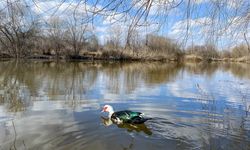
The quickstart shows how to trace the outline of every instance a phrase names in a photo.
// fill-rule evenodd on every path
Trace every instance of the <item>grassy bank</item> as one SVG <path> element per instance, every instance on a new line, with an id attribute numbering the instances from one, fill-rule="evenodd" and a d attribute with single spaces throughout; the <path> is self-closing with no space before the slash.
<path id="1" fill-rule="evenodd" d="M 193 62 L 209 61 L 228 62 L 239 62 L 250 63 L 250 55 L 248 56 L 244 56 L 236 58 L 228 57 L 223 57 L 225 58 L 220 57 L 214 58 L 213 57 L 209 58 L 204 58 L 200 56 L 196 55 L 184 55 L 184 61 Z"/>
<path id="2" fill-rule="evenodd" d="M 130 50 L 125 50 L 127 51 L 105 51 L 89 52 L 85 52 L 81 54 L 77 55 L 60 56 L 50 55 L 36 55 L 25 57 L 22 58 L 25 59 L 55 59 L 74 60 L 108 60 L 127 61 L 180 61 L 178 60 L 182 58 L 172 55 L 166 55 L 163 53 L 155 53 L 144 51 L 140 51 L 138 52 Z M 12 57 L 8 57 L 6 58 L 10 58 Z"/>
<path id="3" fill-rule="evenodd" d="M 78 55 L 61 55 L 59 56 L 51 54 L 36 54 L 22 57 L 19 59 L 34 59 L 55 60 L 109 60 L 114 61 L 112 60 L 119 61 L 163 61 L 194 62 L 207 62 L 211 61 L 228 62 L 239 62 L 250 63 L 250 56 L 245 56 L 236 58 L 228 57 L 217 57 L 205 58 L 199 55 L 191 54 L 179 53 L 178 55 L 176 54 L 167 54 L 163 52 L 154 52 L 146 50 L 134 51 L 136 50 L 112 50 L 108 51 L 106 50 L 104 51 L 92 51 L 94 52 L 84 51 Z M 10 56 L 6 54 L 0 54 L 0 59 L 7 59 L 16 58 Z"/>

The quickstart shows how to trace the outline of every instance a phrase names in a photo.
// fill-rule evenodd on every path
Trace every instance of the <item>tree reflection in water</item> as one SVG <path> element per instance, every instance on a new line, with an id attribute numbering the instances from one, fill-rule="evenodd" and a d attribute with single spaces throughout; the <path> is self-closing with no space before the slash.
<path id="1" fill-rule="evenodd" d="M 73 148 L 78 149 L 83 145 L 89 148 L 99 148 L 106 143 L 113 143 L 113 138 L 119 138 L 120 144 L 115 148 L 132 149 L 140 148 L 144 149 L 151 145 L 162 148 L 166 146 L 173 149 L 189 149 L 194 148 L 207 149 L 249 149 L 249 138 L 250 80 L 250 73 L 248 65 L 237 63 L 187 63 L 183 64 L 155 62 L 135 62 L 131 63 L 111 62 L 63 62 L 33 61 L 6 61 L 0 63 L 0 122 L 0 139 L 3 149 L 14 149 L 13 144 L 17 147 L 25 147 L 29 149 L 41 147 L 54 149 L 57 145 L 63 148 Z M 106 130 L 100 126 L 99 107 L 104 103 L 112 103 L 120 109 L 126 108 L 140 111 L 150 115 L 154 118 L 159 118 L 145 124 L 136 126 L 130 124 L 114 125 Z M 113 124 L 108 119 L 100 118 L 104 125 Z M 131 135 L 136 136 L 131 141 Z M 12 124 L 9 118 L 14 119 Z M 98 139 L 95 143 L 92 139 Z M 16 132 L 13 131 L 14 124 Z M 15 132 L 18 135 L 14 138 Z M 111 148 L 106 144 L 107 149 Z M 109 141 L 105 137 L 110 137 Z"/>

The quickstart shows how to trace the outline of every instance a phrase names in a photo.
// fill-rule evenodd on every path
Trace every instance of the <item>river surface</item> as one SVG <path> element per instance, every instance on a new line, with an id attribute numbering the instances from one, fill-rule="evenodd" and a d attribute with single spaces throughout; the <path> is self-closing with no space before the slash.
<path id="1" fill-rule="evenodd" d="M 234 63 L 189 63 L 185 64 L 152 62 L 135 63 L 99 62 L 70 62 L 26 61 L 0 61 L 0 150 L 24 150 L 28 149 L 35 150 L 58 150 L 81 149 L 90 150 L 187 150 L 250 150 L 250 65 Z M 144 124 L 138 125 L 116 125 L 106 118 L 107 114 L 100 112 L 103 105 L 108 104 L 113 106 L 115 110 L 130 110 L 143 112 L 146 116 L 154 118 Z"/>

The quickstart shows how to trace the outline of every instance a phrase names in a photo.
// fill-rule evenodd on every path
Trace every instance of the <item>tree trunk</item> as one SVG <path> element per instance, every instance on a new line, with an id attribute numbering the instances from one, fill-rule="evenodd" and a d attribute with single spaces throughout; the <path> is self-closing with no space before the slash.
<path id="1" fill-rule="evenodd" d="M 244 38 L 246 42 L 248 50 L 249 55 L 250 53 L 250 45 L 247 39 L 246 34 L 245 32 L 244 34 Z"/>

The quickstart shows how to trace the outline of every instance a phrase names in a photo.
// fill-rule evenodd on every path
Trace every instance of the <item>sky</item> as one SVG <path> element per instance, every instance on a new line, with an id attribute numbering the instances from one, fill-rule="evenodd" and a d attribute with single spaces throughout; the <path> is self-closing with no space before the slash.
<path id="1" fill-rule="evenodd" d="M 31 9 L 32 13 L 35 17 L 47 22 L 49 21 L 51 17 L 59 17 L 62 21 L 66 21 L 72 19 L 74 13 L 79 25 L 84 25 L 88 22 L 90 30 L 92 30 L 98 36 L 100 43 L 104 43 L 112 33 L 111 30 L 118 27 L 121 31 L 121 35 L 124 39 L 126 37 L 128 28 L 131 23 L 135 23 L 134 19 L 142 14 L 136 28 L 133 32 L 137 33 L 141 38 L 145 38 L 145 34 L 156 34 L 167 37 L 187 46 L 192 44 L 199 45 L 206 43 L 215 43 L 219 48 L 224 49 L 229 48 L 240 43 L 245 42 L 244 33 L 250 42 L 250 26 L 249 22 L 250 14 L 250 2 L 246 0 L 163 0 L 116 0 L 112 2 L 112 0 L 21 0 Z M 6 1 L 0 1 L 0 8 L 6 8 Z M 143 10 L 147 10 L 145 14 L 142 15 Z M 15 2 L 18 0 L 10 0 L 9 1 Z M 145 4 L 150 3 L 150 7 Z"/>

